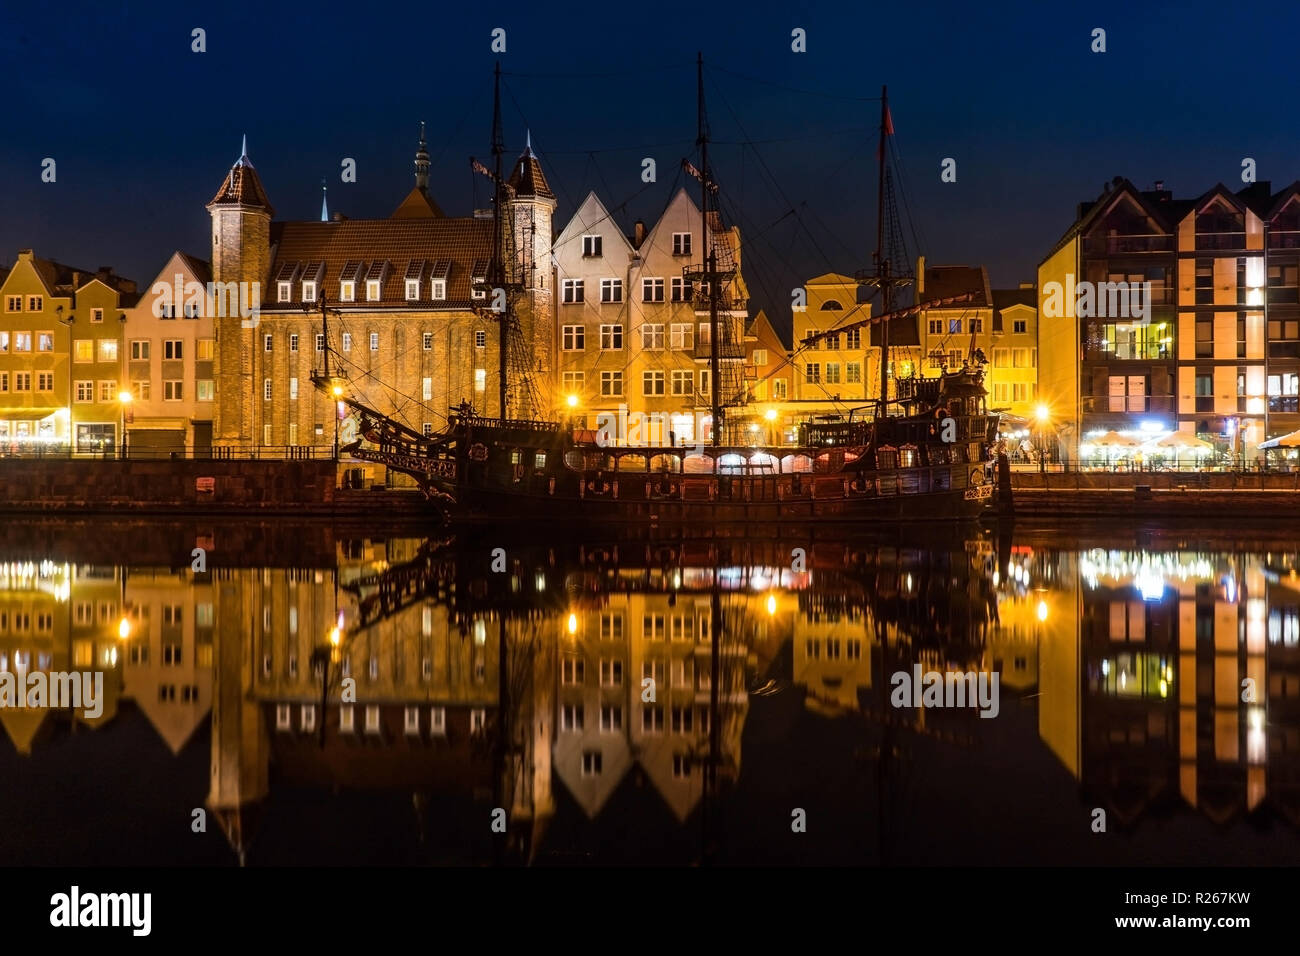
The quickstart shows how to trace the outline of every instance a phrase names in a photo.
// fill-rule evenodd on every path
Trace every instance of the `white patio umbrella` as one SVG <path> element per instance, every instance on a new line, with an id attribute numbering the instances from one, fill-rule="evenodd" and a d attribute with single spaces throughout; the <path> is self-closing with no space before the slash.
<path id="1" fill-rule="evenodd" d="M 1182 453 L 1187 452 L 1195 458 L 1199 458 L 1212 453 L 1214 449 L 1210 443 L 1198 438 L 1189 432 L 1176 431 L 1148 443 L 1145 447 L 1149 450 L 1162 453 L 1172 451 L 1175 459 L 1175 466 L 1177 466 Z"/>

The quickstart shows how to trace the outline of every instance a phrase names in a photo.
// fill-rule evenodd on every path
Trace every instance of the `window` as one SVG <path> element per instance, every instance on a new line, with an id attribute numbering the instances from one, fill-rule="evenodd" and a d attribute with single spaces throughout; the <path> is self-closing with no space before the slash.
<path id="1" fill-rule="evenodd" d="M 378 280 L 367 280 L 366 285 L 366 291 L 367 301 L 379 301 L 381 297 L 381 282 Z"/>
<path id="2" fill-rule="evenodd" d="M 852 329 L 845 332 L 846 340 L 846 349 L 857 349 L 861 348 L 861 329 Z"/>
<path id="3" fill-rule="evenodd" d="M 618 732 L 622 730 L 623 726 L 623 711 L 622 707 L 614 706 L 602 706 L 600 720 L 600 730 L 603 732 Z"/>
<path id="4" fill-rule="evenodd" d="M 304 302 L 308 302 L 315 301 L 316 297 L 316 283 L 313 281 L 307 281 L 302 283 L 302 298 Z"/>
<path id="5" fill-rule="evenodd" d="M 150 357 L 150 340 L 135 340 L 130 343 L 130 355 L 131 361 L 147 361 Z M 91 344 L 87 339 L 76 342 L 76 361 L 90 361 L 90 351 L 88 347 L 83 350 L 82 345 L 88 346 Z"/>
<path id="6" fill-rule="evenodd" d="M 282 281 L 277 283 L 277 301 L 283 303 L 291 301 L 291 282 Z"/>
<path id="7" fill-rule="evenodd" d="M 419 708 L 415 706 L 406 706 L 404 709 L 404 717 L 403 726 L 404 734 L 411 736 L 418 735 L 420 730 L 419 712 Z"/>
<path id="8" fill-rule="evenodd" d="M 369 345 L 370 351 L 374 352 L 379 350 L 379 341 L 380 337 L 378 332 L 371 332 L 369 335 Z"/>
<path id="9" fill-rule="evenodd" d="M 273 336 L 270 334 L 264 334 L 264 352 L 269 353 L 273 351 Z"/>
<path id="10" fill-rule="evenodd" d="M 828 334 L 825 340 L 825 348 L 828 350 L 840 350 L 840 337 L 839 333 L 834 333 L 832 334 Z"/>
<path id="11" fill-rule="evenodd" d="M 378 705 L 367 705 L 365 711 L 365 732 L 369 734 L 378 734 L 380 731 L 380 709 Z"/>
<path id="12" fill-rule="evenodd" d="M 827 363 L 825 367 L 826 374 L 825 379 L 826 383 L 831 384 L 840 384 L 840 363 Z"/>
<path id="13" fill-rule="evenodd" d="M 694 394 L 694 374 L 692 370 L 672 370 L 671 375 L 671 394 L 675 396 L 685 396 Z"/>
<path id="14" fill-rule="evenodd" d="M 75 401 L 79 403 L 88 403 L 93 401 L 93 381 L 77 381 L 75 384 Z"/>
<path id="15" fill-rule="evenodd" d="M 755 349 L 753 352 L 753 365 L 757 368 L 762 368 L 767 366 L 768 362 L 768 353 L 766 349 Z"/>
<path id="16" fill-rule="evenodd" d="M 700 345 L 709 345 L 711 342 L 711 329 L 709 323 L 699 323 L 698 328 L 697 340 Z"/>
<path id="17" fill-rule="evenodd" d="M 819 363 L 808 363 L 805 368 L 806 382 L 811 383 L 819 383 L 821 380 L 821 367 Z"/>
<path id="18" fill-rule="evenodd" d="M 13 312 L 22 312 L 22 303 L 23 301 L 21 296 L 8 296 L 6 302 L 6 311 Z"/>
<path id="19" fill-rule="evenodd" d="M 772 384 L 773 399 L 787 399 L 788 385 L 786 379 L 773 379 Z"/>
<path id="20" fill-rule="evenodd" d="M 693 729 L 693 709 L 689 706 L 674 706 L 671 710 L 671 729 L 673 733 L 691 733 Z"/>
<path id="21" fill-rule="evenodd" d="M 422 380 L 422 401 L 430 401 L 432 398 L 432 377 L 424 377 Z"/>
<path id="22" fill-rule="evenodd" d="M 601 371 L 601 395 L 604 397 L 621 397 L 623 394 L 623 373 L 620 371 Z"/>
<path id="23" fill-rule="evenodd" d="M 951 319 L 948 322 L 948 330 L 949 334 L 960 334 L 962 330 L 961 325 L 961 318 Z"/>
<path id="24" fill-rule="evenodd" d="M 407 301 L 414 301 L 419 299 L 419 291 L 420 281 L 417 279 L 407 279 L 405 282 L 405 297 Z"/>
<path id="25" fill-rule="evenodd" d="M 691 773 L 691 764 L 689 755 L 679 754 L 674 754 L 672 771 L 674 779 L 681 779 L 688 778 Z"/>
<path id="26" fill-rule="evenodd" d="M 644 324 L 641 329 L 641 346 L 643 350 L 662 350 L 664 346 L 664 324 Z"/>
<path id="27" fill-rule="evenodd" d="M 107 363 L 118 361 L 118 343 L 116 339 L 98 339 L 97 343 L 98 361 Z"/>
<path id="28" fill-rule="evenodd" d="M 580 394 L 583 389 L 585 382 L 585 373 L 581 371 L 566 371 L 562 373 L 562 384 L 565 395 L 573 394 L 575 395 Z"/>
<path id="29" fill-rule="evenodd" d="M 475 348 L 486 348 L 486 332 L 482 330 L 478 330 L 474 332 L 475 338 Z"/>
<path id="30" fill-rule="evenodd" d="M 164 343 L 164 360 L 181 360 L 183 357 L 183 340 L 166 340 Z"/>
<path id="31" fill-rule="evenodd" d="M 347 302 L 355 301 L 355 280 L 345 280 L 340 282 L 340 301 Z"/>
<path id="32" fill-rule="evenodd" d="M 37 348 L 39 352 L 53 352 L 54 348 L 54 341 L 52 332 L 39 332 L 37 335 Z"/>
<path id="33" fill-rule="evenodd" d="M 482 368 L 476 368 L 474 371 L 474 387 L 476 391 L 485 391 L 486 387 L 486 370 Z"/>
<path id="34" fill-rule="evenodd" d="M 689 301 L 692 297 L 693 292 L 691 282 L 683 278 L 678 277 L 670 280 L 670 300 L 673 302 L 682 302 Z"/>
<path id="35" fill-rule="evenodd" d="M 584 258 L 598 257 L 602 256 L 602 237 L 598 235 L 582 235 L 582 253 Z"/>
<path id="36" fill-rule="evenodd" d="M 14 392 L 31 392 L 31 372 L 14 372 Z"/>
<path id="37" fill-rule="evenodd" d="M 600 640 L 622 640 L 624 635 L 624 620 L 622 616 L 603 612 L 600 619 Z"/>
<path id="38" fill-rule="evenodd" d="M 585 347 L 585 327 L 581 325 L 565 325 L 562 329 L 562 347 L 564 351 L 582 351 Z"/>
<path id="39" fill-rule="evenodd" d="M 600 301 L 603 303 L 620 303 L 623 301 L 622 288 L 622 280 L 615 278 L 600 279 L 601 285 L 600 284 L 601 296 Z"/>
<path id="40" fill-rule="evenodd" d="M 41 311 L 43 308 L 43 297 L 39 296 L 29 296 L 28 298 L 27 311 Z"/>
<path id="41" fill-rule="evenodd" d="M 291 377 L 289 380 L 289 396 L 290 400 L 297 400 L 298 396 L 298 377 Z"/>
<path id="42" fill-rule="evenodd" d="M 446 299 L 446 279 L 432 279 L 430 283 L 430 299 L 437 301 L 442 301 Z"/>
<path id="43" fill-rule="evenodd" d="M 53 372 L 37 372 L 37 391 L 42 392 L 49 392 L 53 391 L 54 385 L 54 379 Z"/>
<path id="44" fill-rule="evenodd" d="M 600 751 L 584 751 L 582 755 L 582 776 L 589 776 L 599 775 L 602 771 L 602 760 Z"/>
<path id="45" fill-rule="evenodd" d="M 983 333 L 983 319 L 978 317 L 969 319 L 969 327 L 968 331 L 972 333 Z"/>
<path id="46" fill-rule="evenodd" d="M 267 446 L 271 446 L 273 439 L 273 428 L 271 424 L 264 424 L 263 429 L 263 444 Z"/>
<path id="47" fill-rule="evenodd" d="M 562 303 L 567 304 L 574 304 L 584 302 L 584 280 L 580 279 L 564 279 L 562 282 Z"/>
<path id="48" fill-rule="evenodd" d="M 600 326 L 600 348 L 603 350 L 622 350 L 623 346 L 623 329 L 622 325 L 603 325 Z"/>
<path id="49" fill-rule="evenodd" d="M 1020 334 L 1027 333 L 1027 319 L 1015 319 L 1013 322 L 1013 333 Z"/>
<path id="50" fill-rule="evenodd" d="M 846 383 L 859 384 L 862 382 L 862 367 L 861 363 L 855 362 L 849 362 L 846 366 Z"/>
<path id="51" fill-rule="evenodd" d="M 433 344 L 433 334 L 430 332 L 425 332 L 422 336 L 422 346 L 423 350 L 428 351 L 432 350 Z"/>
<path id="52" fill-rule="evenodd" d="M 1012 350 L 1012 368 L 1024 368 L 1029 367 L 1028 362 L 1028 356 L 1029 350 L 1024 348 L 1016 348 Z"/>
<path id="53" fill-rule="evenodd" d="M 264 378 L 264 400 L 268 402 L 272 400 L 272 378 Z"/>
<path id="54" fill-rule="evenodd" d="M 32 352 L 32 334 L 29 332 L 13 332 L 14 344 L 14 352 Z"/>
<path id="55" fill-rule="evenodd" d="M 215 347 L 215 339 L 204 338 L 196 340 L 196 360 L 201 362 L 212 361 L 214 357 Z"/>
<path id="56" fill-rule="evenodd" d="M 179 380 L 167 380 L 163 382 L 164 386 L 164 401 L 183 401 L 183 381 Z"/>
<path id="57" fill-rule="evenodd" d="M 437 706 L 430 709 L 430 733 L 439 736 L 445 736 L 446 730 L 446 711 L 445 707 Z"/>
<path id="58" fill-rule="evenodd" d="M 642 729 L 643 733 L 661 733 L 663 730 L 663 707 L 656 705 L 642 707 Z"/>
<path id="59" fill-rule="evenodd" d="M 623 661 L 615 659 L 603 659 L 600 663 L 600 682 L 602 686 L 621 686 L 623 682 Z"/>
<path id="60" fill-rule="evenodd" d="M 350 333 L 342 333 L 342 352 L 350 352 L 352 347 L 352 337 Z"/>
<path id="61" fill-rule="evenodd" d="M 323 352 L 325 345 L 325 339 L 324 335 L 319 333 L 315 335 L 315 352 Z"/>
<path id="62" fill-rule="evenodd" d="M 670 347 L 676 349 L 689 350 L 693 348 L 694 336 L 694 325 L 690 323 L 673 323 L 670 332 Z"/>
<path id="63" fill-rule="evenodd" d="M 561 682 L 565 685 L 578 685 L 583 683 L 585 678 L 585 664 L 582 659 L 574 657 L 567 657 L 562 659 Z"/>
<path id="64" fill-rule="evenodd" d="M 298 352 L 299 340 L 299 335 L 295 333 L 289 335 L 289 350 L 292 354 Z"/>
<path id="65" fill-rule="evenodd" d="M 643 278 L 642 285 L 643 302 L 651 302 L 660 303 L 664 301 L 664 280 L 661 278 Z"/>
<path id="66" fill-rule="evenodd" d="M 100 403 L 111 403 L 115 401 L 118 391 L 116 380 L 102 380 L 98 382 L 99 400 Z"/>
<path id="67" fill-rule="evenodd" d="M 673 233 L 672 242 L 672 254 L 676 256 L 690 255 L 692 250 L 692 235 L 688 232 L 682 233 Z"/>
<path id="68" fill-rule="evenodd" d="M 561 709 L 560 730 L 572 732 L 582 730 L 584 725 L 584 708 L 582 704 L 564 704 Z"/>
<path id="69" fill-rule="evenodd" d="M 665 372 L 661 370 L 643 371 L 643 395 L 648 396 L 661 396 L 665 394 Z"/>
<path id="70" fill-rule="evenodd" d="M 642 638 L 648 640 L 664 640 L 665 630 L 665 617 L 661 614 L 656 615 L 648 614 L 643 616 Z"/>

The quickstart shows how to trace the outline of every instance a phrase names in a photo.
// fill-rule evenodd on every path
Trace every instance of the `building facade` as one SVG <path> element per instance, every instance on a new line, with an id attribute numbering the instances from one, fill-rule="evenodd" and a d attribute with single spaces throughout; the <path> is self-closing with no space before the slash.
<path id="1" fill-rule="evenodd" d="M 1062 445 L 1074 454 L 1099 432 L 1113 430 L 1138 436 L 1177 431 L 1200 440 L 1221 455 L 1251 461 L 1262 440 L 1300 428 L 1300 299 L 1297 294 L 1300 261 L 1300 205 L 1295 184 L 1275 194 L 1264 181 L 1233 193 L 1221 184 L 1194 199 L 1178 200 L 1161 183 L 1144 191 L 1118 176 L 1095 202 L 1081 204 L 1076 221 L 1039 266 L 1043 396 L 1063 420 Z"/>

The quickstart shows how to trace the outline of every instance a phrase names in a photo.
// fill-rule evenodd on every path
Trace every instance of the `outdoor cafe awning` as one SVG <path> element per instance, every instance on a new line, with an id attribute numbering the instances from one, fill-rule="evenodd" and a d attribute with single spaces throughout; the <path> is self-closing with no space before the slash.
<path id="1" fill-rule="evenodd" d="M 1257 446 L 1261 450 L 1267 450 L 1279 448 L 1295 448 L 1300 447 L 1300 431 L 1293 431 L 1293 432 L 1262 442 Z"/>

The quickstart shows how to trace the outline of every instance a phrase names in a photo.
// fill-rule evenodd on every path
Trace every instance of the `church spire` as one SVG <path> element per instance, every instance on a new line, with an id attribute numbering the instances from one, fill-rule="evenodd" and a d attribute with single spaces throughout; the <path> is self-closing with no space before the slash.
<path id="1" fill-rule="evenodd" d="M 421 122 L 419 146 L 415 158 L 416 182 L 416 188 L 423 193 L 427 192 L 429 169 L 430 164 L 425 135 L 425 123 Z"/>
<path id="2" fill-rule="evenodd" d="M 321 219 L 322 222 L 329 222 L 329 216 L 327 204 L 327 190 L 326 181 L 322 178 L 322 196 Z"/>

